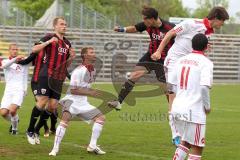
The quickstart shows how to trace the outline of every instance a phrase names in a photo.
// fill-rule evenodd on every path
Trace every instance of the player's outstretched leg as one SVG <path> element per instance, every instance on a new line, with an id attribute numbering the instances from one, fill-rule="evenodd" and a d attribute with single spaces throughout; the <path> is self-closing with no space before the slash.
<path id="1" fill-rule="evenodd" d="M 121 110 L 121 105 L 124 100 L 127 96 L 132 90 L 134 88 L 135 82 L 136 82 L 143 76 L 147 73 L 147 71 L 145 67 L 139 66 L 135 66 L 134 70 L 131 74 L 129 79 L 122 85 L 122 88 L 118 96 L 118 99 L 117 100 L 113 100 L 108 102 L 108 106 L 116 109 L 117 110 Z"/>
<path id="2" fill-rule="evenodd" d="M 105 120 L 105 119 L 104 115 L 102 115 L 95 118 L 94 123 L 92 129 L 92 134 L 91 138 L 90 143 L 87 148 L 87 150 L 88 152 L 97 154 L 102 155 L 107 153 L 100 149 L 101 148 L 97 145 L 97 141 L 100 136 Z"/>
<path id="3" fill-rule="evenodd" d="M 49 154 L 49 156 L 56 156 L 59 151 L 60 144 L 65 134 L 66 129 L 68 126 L 68 124 L 72 116 L 71 115 L 69 112 L 65 111 L 62 116 L 62 119 L 56 130 L 55 138 L 54 143 L 53 149 L 52 150 Z"/>

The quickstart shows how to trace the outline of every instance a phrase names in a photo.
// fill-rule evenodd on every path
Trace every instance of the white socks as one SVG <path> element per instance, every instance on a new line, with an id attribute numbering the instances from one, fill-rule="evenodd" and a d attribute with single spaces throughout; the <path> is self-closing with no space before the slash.
<path id="1" fill-rule="evenodd" d="M 97 146 L 97 141 L 101 133 L 103 126 L 103 125 L 96 122 L 93 124 L 92 133 L 90 144 L 90 147 L 96 148 Z"/>
<path id="2" fill-rule="evenodd" d="M 179 145 L 175 152 L 175 154 L 173 158 L 173 160 L 184 160 L 186 157 L 189 151 L 190 150 L 186 147 L 182 145 Z"/>
<path id="3" fill-rule="evenodd" d="M 11 120 L 12 130 L 13 130 L 17 131 L 18 129 L 18 125 L 19 117 L 17 113 L 15 116 L 11 116 Z"/>
<path id="4" fill-rule="evenodd" d="M 65 135 L 66 128 L 64 127 L 60 124 L 59 124 L 56 130 L 55 140 L 54 141 L 54 145 L 53 149 L 57 152 L 58 152 L 60 144 L 64 135 Z"/>

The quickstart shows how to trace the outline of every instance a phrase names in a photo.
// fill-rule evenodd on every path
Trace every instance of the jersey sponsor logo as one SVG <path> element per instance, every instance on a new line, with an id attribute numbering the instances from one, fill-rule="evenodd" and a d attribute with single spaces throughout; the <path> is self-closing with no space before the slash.
<path id="1" fill-rule="evenodd" d="M 67 54 L 68 50 L 67 48 L 58 47 L 58 54 L 62 55 L 63 54 Z"/>
<path id="2" fill-rule="evenodd" d="M 43 89 L 42 87 L 41 92 L 43 94 L 45 94 L 46 93 L 46 89 Z"/>
<path id="3" fill-rule="evenodd" d="M 152 33 L 152 38 L 156 40 L 160 40 L 159 41 L 163 39 L 165 35 L 165 34 L 160 32 L 160 34 L 159 35 L 154 33 Z"/>

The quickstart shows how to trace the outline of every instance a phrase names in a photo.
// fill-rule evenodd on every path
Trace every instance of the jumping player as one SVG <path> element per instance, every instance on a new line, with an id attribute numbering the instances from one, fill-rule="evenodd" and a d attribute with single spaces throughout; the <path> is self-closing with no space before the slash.
<path id="1" fill-rule="evenodd" d="M 161 58 L 161 54 L 164 49 L 168 44 L 170 40 L 174 37 L 176 37 L 173 45 L 169 50 L 168 54 L 164 62 L 167 83 L 169 95 L 169 112 L 171 112 L 171 110 L 172 102 L 175 96 L 175 90 L 173 86 L 172 85 L 172 78 L 173 80 L 172 72 L 174 72 L 176 68 L 175 69 L 175 64 L 176 62 L 179 58 L 192 52 L 192 45 L 191 41 L 194 35 L 198 33 L 202 33 L 208 36 L 214 32 L 214 29 L 220 29 L 223 25 L 225 20 L 229 19 L 229 16 L 225 8 L 221 7 L 214 7 L 209 13 L 207 17 L 200 21 L 201 20 L 186 20 L 182 22 L 176 26 L 166 34 L 166 35 L 159 46 L 157 50 L 151 57 L 154 60 L 158 60 Z M 172 136 L 173 142 L 177 145 L 179 141 L 179 135 L 175 129 L 175 126 L 173 126 L 173 122 L 170 116 L 169 121 L 169 122 L 172 132 Z"/>
<path id="2" fill-rule="evenodd" d="M 155 71 L 156 76 L 157 80 L 164 83 L 166 82 L 165 77 L 163 66 L 164 60 L 170 47 L 171 47 L 174 41 L 173 38 L 170 41 L 164 48 L 161 52 L 161 59 L 160 59 L 156 62 L 151 59 L 151 55 L 156 51 L 159 45 L 167 32 L 171 30 L 175 25 L 162 19 L 158 17 L 158 13 L 156 9 L 148 7 L 144 7 L 142 11 L 143 22 L 138 23 L 134 26 L 130 26 L 122 28 L 123 27 L 115 27 L 114 30 L 118 32 L 134 33 L 139 32 L 147 31 L 149 35 L 151 40 L 149 45 L 148 52 L 145 54 L 143 56 L 136 65 L 132 72 L 131 73 L 127 81 L 124 83 L 122 88 L 118 96 L 118 98 L 119 99 L 108 102 L 108 106 L 116 108 L 117 110 L 121 110 L 121 105 L 127 95 L 131 92 L 134 87 L 135 83 L 142 77 L 146 74 L 152 72 L 150 71 Z"/>

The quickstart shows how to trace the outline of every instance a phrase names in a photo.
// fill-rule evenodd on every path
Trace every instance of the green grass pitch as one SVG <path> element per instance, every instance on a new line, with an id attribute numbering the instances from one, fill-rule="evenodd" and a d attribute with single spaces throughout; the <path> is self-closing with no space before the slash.
<path id="1" fill-rule="evenodd" d="M 103 149 L 108 153 L 102 156 L 98 156 L 87 153 L 85 147 L 89 141 L 91 133 L 91 126 L 83 122 L 77 121 L 71 122 L 69 127 L 62 142 L 59 154 L 56 158 L 47 156 L 52 147 L 54 137 L 44 138 L 41 135 L 41 145 L 37 145 L 33 146 L 27 143 L 25 133 L 29 120 L 34 101 L 30 88 L 28 94 L 24 101 L 22 107 L 19 111 L 20 120 L 19 131 L 19 135 L 13 136 L 8 134 L 9 123 L 0 117 L 0 160 L 46 160 L 50 159 L 67 160 L 154 160 L 171 160 L 175 150 L 174 146 L 171 143 L 170 129 L 167 120 L 163 118 L 161 119 L 139 119 L 133 116 L 140 115 L 140 116 L 149 115 L 165 115 L 167 112 L 167 102 L 165 96 L 161 96 L 148 98 L 138 98 L 135 106 L 131 107 L 124 104 L 122 111 L 118 112 L 114 111 L 106 114 L 107 120 L 100 138 L 99 143 Z M 239 93 L 240 89 L 240 85 L 215 85 L 211 91 L 211 101 L 212 113 L 207 117 L 207 122 L 206 145 L 202 159 L 211 160 L 234 160 L 239 159 L 240 155 L 240 98 Z M 94 87 L 116 94 L 113 89 L 112 85 L 108 84 L 98 84 Z M 4 85 L 0 83 L 1 98 L 3 94 Z M 91 103 L 96 105 L 100 102 L 90 98 Z M 141 89 L 148 89 L 148 87 L 142 87 Z"/>

